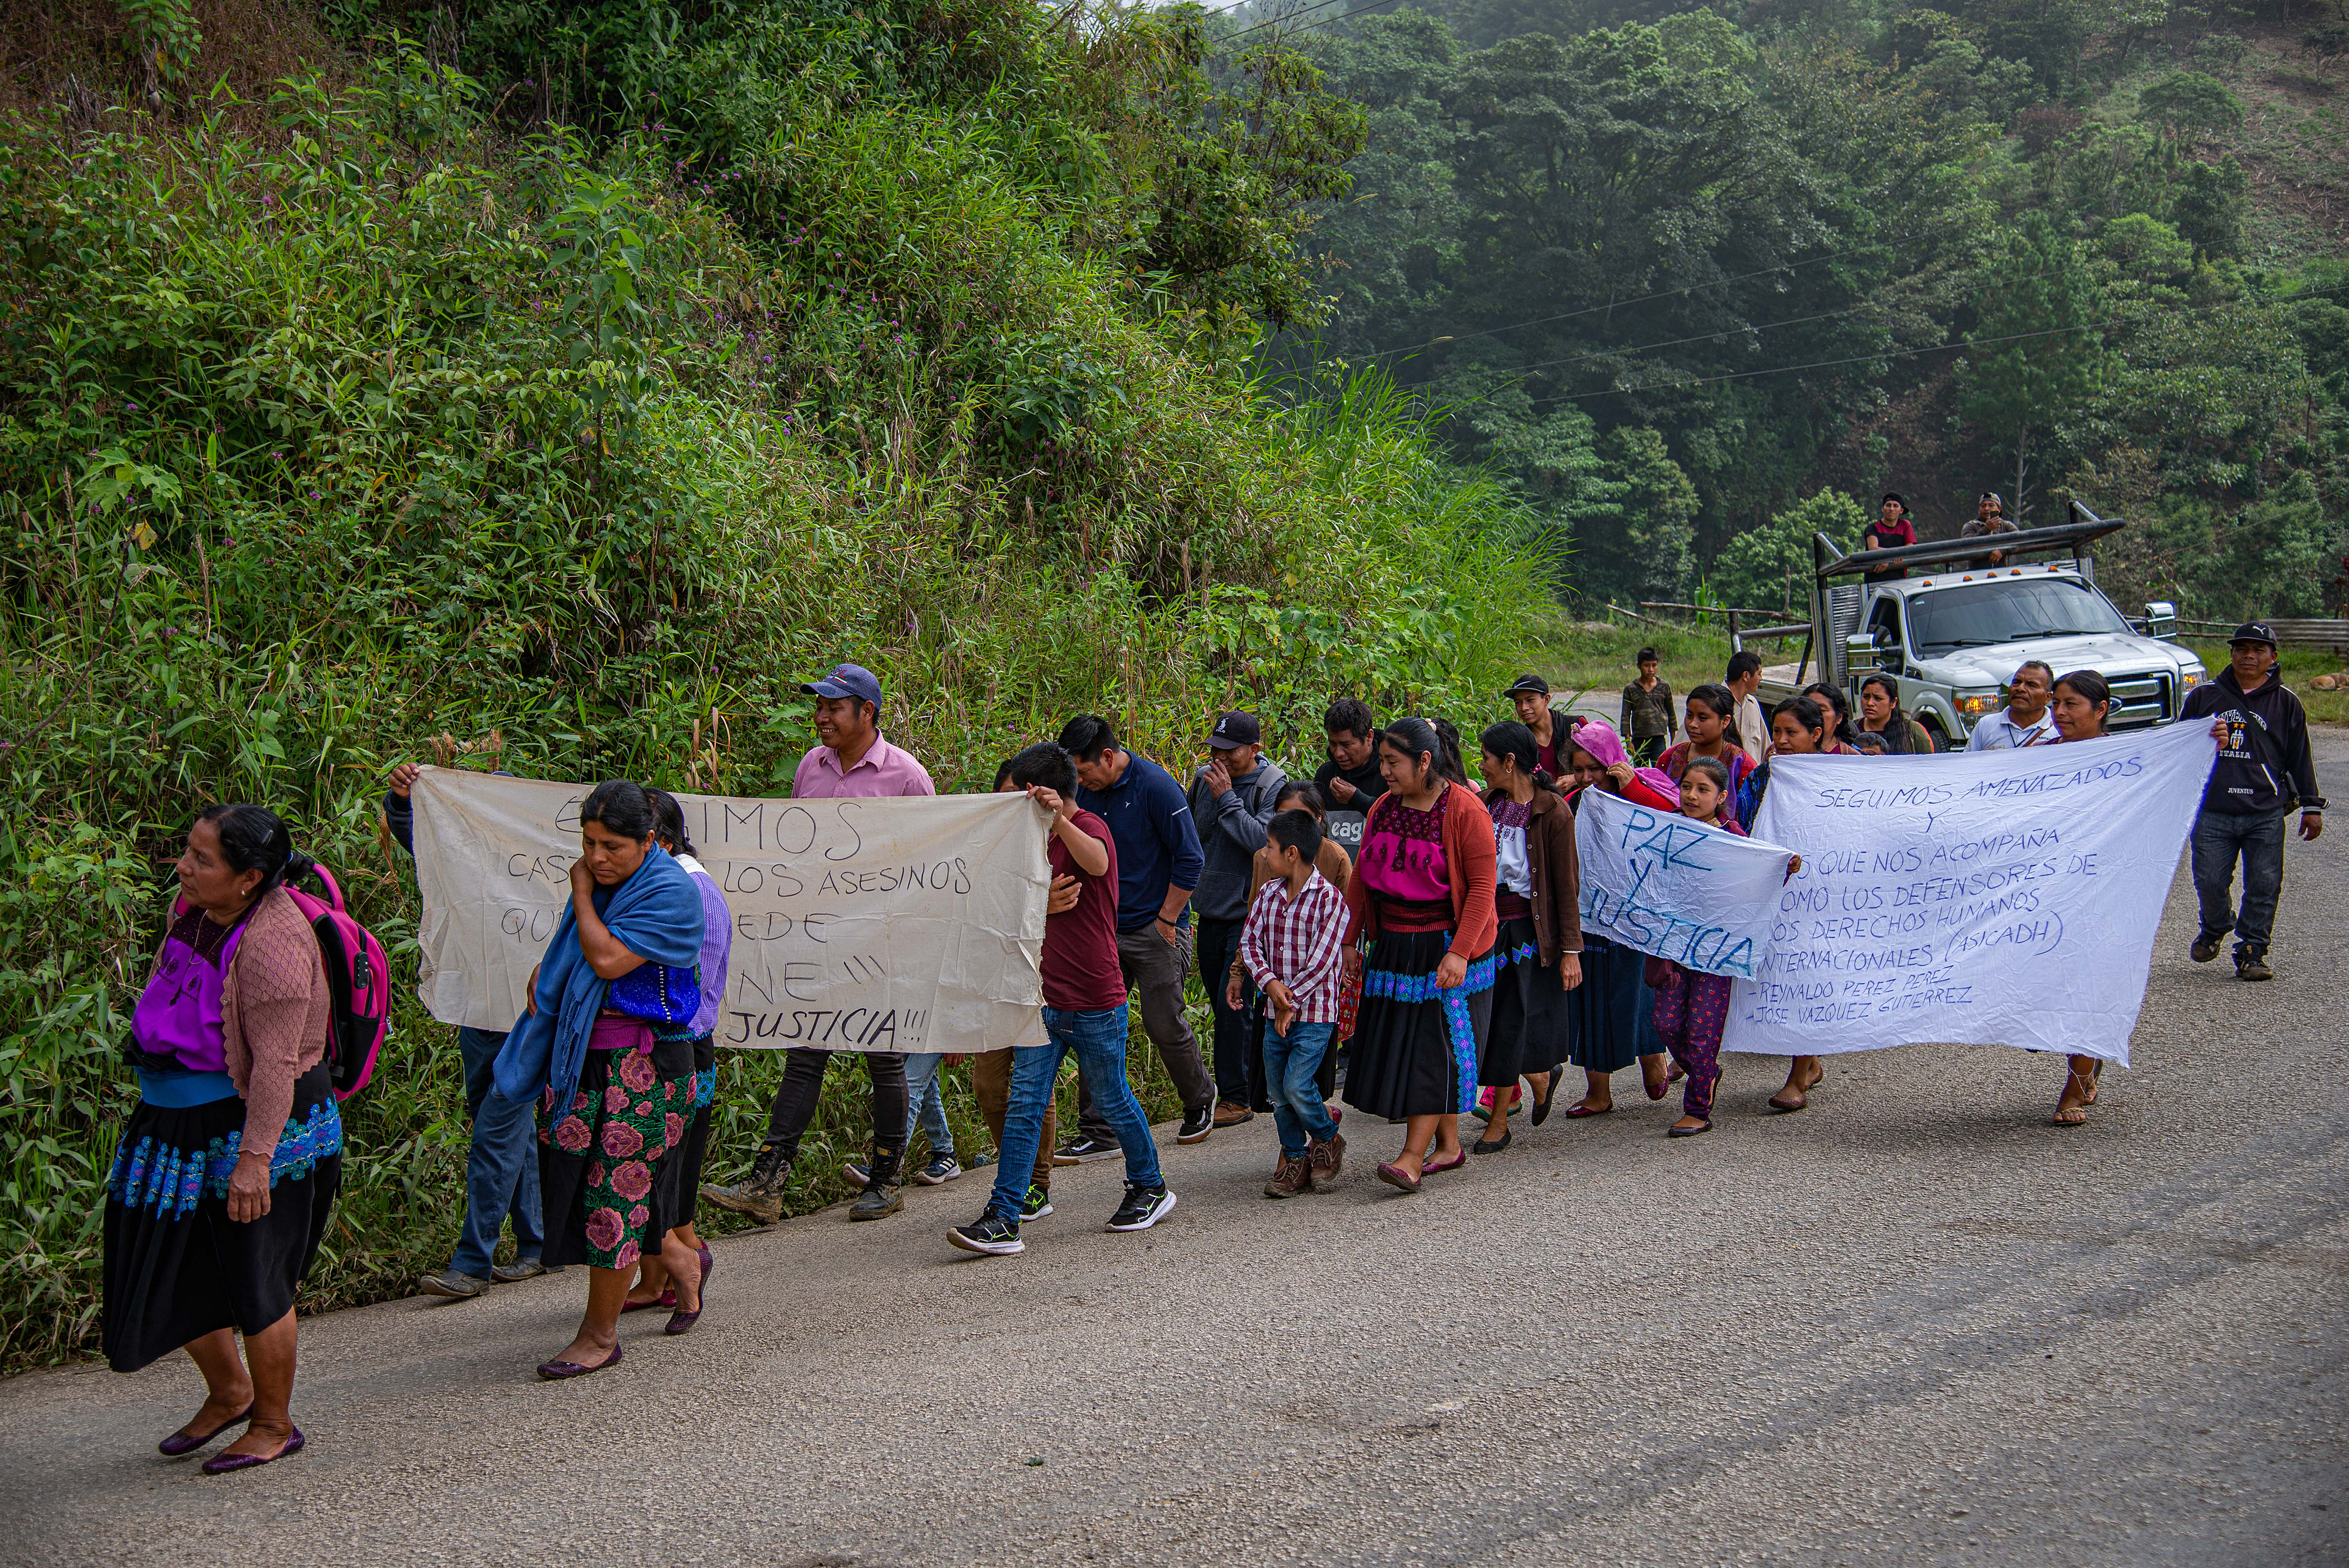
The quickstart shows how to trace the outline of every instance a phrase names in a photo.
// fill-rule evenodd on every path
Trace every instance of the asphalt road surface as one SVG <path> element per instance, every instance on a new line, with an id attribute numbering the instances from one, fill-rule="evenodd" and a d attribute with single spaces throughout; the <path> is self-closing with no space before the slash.
<path id="1" fill-rule="evenodd" d="M 624 1319 L 625 1365 L 571 1385 L 539 1385 L 531 1368 L 567 1342 L 585 1291 L 575 1271 L 449 1305 L 414 1300 L 305 1320 L 296 1413 L 310 1450 L 268 1469 L 211 1480 L 152 1452 L 200 1397 L 183 1357 L 122 1377 L 95 1367 L 31 1375 L 0 1386 L 0 1470 L 12 1519 L 0 1558 L 46 1564 L 721 1563 L 808 1565 L 1719 1563 L 2337 1563 L 2349 1560 L 2344 1389 L 2349 1361 L 2349 1088 L 2340 1069 L 2349 823 L 2313 847 L 2293 842 L 2271 985 L 2189 964 L 2191 888 L 2173 889 L 2135 1048 L 2082 1129 L 2049 1127 L 2062 1063 L 1998 1047 L 1921 1047 L 1837 1058 L 1806 1114 L 1764 1115 L 1783 1062 L 1732 1057 L 1714 1134 L 1678 1142 L 1627 1072 L 1614 1116 L 1547 1126 L 1408 1199 L 1373 1181 L 1392 1132 L 1359 1126 L 1344 1189 L 1276 1204 L 1257 1195 L 1271 1163 L 1269 1118 L 1165 1154 L 1180 1207 L 1146 1235 L 1104 1234 L 1120 1172 L 1112 1162 L 1065 1170 L 1022 1258 L 969 1259 L 942 1239 L 982 1205 L 981 1176 L 910 1195 L 903 1216 L 850 1226 L 840 1209 L 719 1243 L 708 1316 L 690 1337 L 662 1339 L 657 1314 Z M 2325 776 L 2349 779 L 2349 735 L 2320 739 Z M 2063 976 L 2017 969 L 2013 984 L 2056 988 Z"/>

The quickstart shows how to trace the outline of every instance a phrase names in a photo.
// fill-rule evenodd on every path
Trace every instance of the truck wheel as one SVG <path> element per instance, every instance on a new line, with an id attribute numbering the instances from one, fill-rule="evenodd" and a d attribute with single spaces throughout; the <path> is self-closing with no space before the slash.
<path id="1" fill-rule="evenodd" d="M 1952 742 L 1936 716 L 1927 715 L 1919 722 L 1930 736 L 1938 753 L 1946 753 L 1958 749 L 1957 743 Z"/>

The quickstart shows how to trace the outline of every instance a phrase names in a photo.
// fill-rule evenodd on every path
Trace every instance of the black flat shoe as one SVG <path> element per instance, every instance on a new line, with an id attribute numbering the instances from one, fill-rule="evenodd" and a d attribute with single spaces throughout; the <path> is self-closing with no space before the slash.
<path id="1" fill-rule="evenodd" d="M 1667 1128 L 1667 1136 L 1676 1138 L 1695 1137 L 1712 1130 L 1713 1124 L 1708 1120 L 1695 1127 L 1682 1127 L 1676 1125 Z"/>
<path id="2" fill-rule="evenodd" d="M 1504 1131 L 1499 1140 L 1480 1139 L 1471 1146 L 1472 1151 L 1480 1156 L 1496 1154 L 1507 1148 L 1514 1139 L 1514 1129 Z"/>
<path id="3" fill-rule="evenodd" d="M 1531 1125 L 1540 1127 L 1549 1116 L 1558 1092 L 1557 1079 L 1554 1074 L 1550 1079 L 1548 1093 L 1537 1102 L 1531 1111 Z"/>

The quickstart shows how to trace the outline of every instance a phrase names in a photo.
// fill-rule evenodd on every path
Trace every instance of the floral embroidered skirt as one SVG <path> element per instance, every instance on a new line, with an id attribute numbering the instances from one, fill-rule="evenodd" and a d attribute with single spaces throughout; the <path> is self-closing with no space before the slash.
<path id="1" fill-rule="evenodd" d="M 1524 1075 L 1547 1073 L 1566 1058 L 1568 1049 L 1568 997 L 1557 965 L 1542 965 L 1534 921 L 1527 916 L 1502 919 L 1493 953 L 1496 962 L 1490 1023 L 1479 1062 L 1478 1083 L 1493 1087 L 1513 1087 Z"/>
<path id="2" fill-rule="evenodd" d="M 545 1263 L 631 1269 L 648 1246 L 657 1251 L 661 1235 L 684 1217 L 668 1215 L 657 1181 L 669 1151 L 682 1144 L 692 1111 L 694 1075 L 691 1041 L 657 1042 L 649 1054 L 633 1049 L 589 1049 L 571 1105 L 557 1114 L 549 1089 L 542 1099 L 538 1121 Z"/>
<path id="3" fill-rule="evenodd" d="M 689 1222 L 694 1217 L 704 1165 L 716 1080 L 716 1049 L 714 1034 L 704 1034 L 688 1043 L 692 1053 L 691 1100 L 683 1137 L 664 1160 L 657 1183 L 658 1209 L 670 1228 Z"/>
<path id="4" fill-rule="evenodd" d="M 104 1230 L 101 1339 L 114 1370 L 134 1371 L 195 1340 L 226 1327 L 258 1334 L 289 1313 L 326 1230 L 340 1179 L 344 1131 L 324 1064 L 296 1080 L 292 1111 L 270 1163 L 270 1210 L 255 1220 L 240 1223 L 227 1218 L 227 1196 L 247 1116 L 246 1102 L 237 1095 L 180 1109 L 140 1104 L 125 1128 L 109 1173 Z"/>
<path id="5" fill-rule="evenodd" d="M 1655 1042 L 1651 1022 L 1652 999 L 1644 982 L 1645 956 L 1637 950 L 1587 931 L 1582 959 L 1583 984 L 1566 995 L 1571 1021 L 1566 1059 L 1588 1072 L 1611 1074 L 1634 1064 L 1641 1054 L 1662 1052 L 1661 1043 Z"/>
<path id="6" fill-rule="evenodd" d="M 1345 1102 L 1368 1115 L 1386 1118 L 1465 1112 L 1475 1104 L 1481 1047 L 1493 1012 L 1495 955 L 1490 951 L 1470 962 L 1464 985 L 1446 992 L 1436 989 L 1433 977 L 1450 941 L 1449 932 L 1381 933 L 1373 939 L 1365 961 L 1363 991 L 1347 1067 Z"/>

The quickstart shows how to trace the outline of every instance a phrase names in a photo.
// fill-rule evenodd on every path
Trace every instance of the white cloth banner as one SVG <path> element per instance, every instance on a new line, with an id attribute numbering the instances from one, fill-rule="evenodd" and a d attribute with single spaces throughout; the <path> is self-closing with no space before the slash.
<path id="1" fill-rule="evenodd" d="M 793 801 L 678 794 L 698 860 L 720 884 L 734 920 L 726 996 L 715 1033 L 720 1045 L 864 1051 L 981 1051 L 1039 1041 L 1040 961 L 1048 886 L 1043 814 L 1022 794 Z M 568 869 L 579 852 L 578 811 L 592 787 L 426 767 L 413 789 L 415 855 L 423 905 L 421 1000 L 439 1021 L 504 1032 L 521 1012 L 527 981 L 570 898 Z"/>
<path id="2" fill-rule="evenodd" d="M 1676 814 L 1661 813 L 1590 787 L 1581 794 L 1575 812 L 1582 929 L 1699 972 L 1745 978 L 1756 976 L 1765 957 L 1789 853 L 1774 844 L 1733 835 Z"/>
<path id="3" fill-rule="evenodd" d="M 1755 830 L 1803 855 L 1805 867 L 1783 891 L 1769 958 L 1758 977 L 1733 989 L 1725 1050 L 1814 1055 L 1923 1042 L 1987 1044 L 2090 1054 L 2126 1065 L 2157 928 L 2216 753 L 2206 725 L 2184 723 L 2079 742 L 1950 755 L 1777 758 Z"/>

